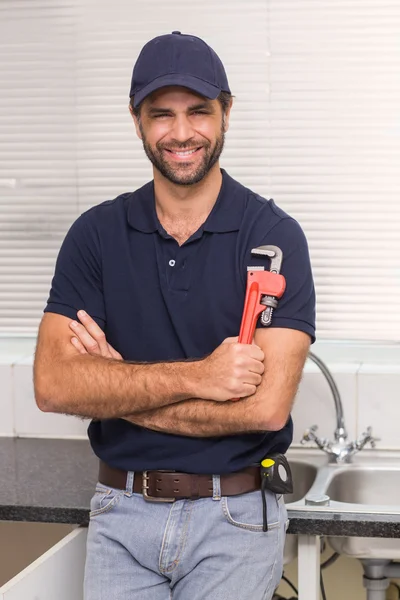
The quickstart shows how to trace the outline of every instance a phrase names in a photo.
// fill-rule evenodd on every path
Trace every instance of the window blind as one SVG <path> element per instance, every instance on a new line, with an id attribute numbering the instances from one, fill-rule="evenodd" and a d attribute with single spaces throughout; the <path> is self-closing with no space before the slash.
<path id="1" fill-rule="evenodd" d="M 143 2 L 71 0 L 3 0 L 0 4 L 0 276 L 0 333 L 36 333 L 50 286 L 56 255 L 69 225 L 86 208 L 141 186 L 153 176 L 128 112 L 129 86 L 133 64 L 142 46 L 154 36 L 176 30 L 201 36 L 217 51 L 225 65 L 235 100 L 221 164 L 231 175 L 267 198 L 273 197 L 278 205 L 299 220 L 308 238 L 317 292 L 318 338 L 400 341 L 400 208 L 399 133 L 400 3 L 376 0 L 266 0 L 262 2 L 204 0 L 199 6 L 176 0 Z"/>
<path id="2" fill-rule="evenodd" d="M 78 212 L 76 145 L 75 70 L 76 66 L 76 15 L 74 6 L 67 2 L 4 0 L 0 3 L 0 274 L 0 332 L 5 333 L 32 332 L 36 330 L 47 295 L 57 253 L 64 234 Z"/>

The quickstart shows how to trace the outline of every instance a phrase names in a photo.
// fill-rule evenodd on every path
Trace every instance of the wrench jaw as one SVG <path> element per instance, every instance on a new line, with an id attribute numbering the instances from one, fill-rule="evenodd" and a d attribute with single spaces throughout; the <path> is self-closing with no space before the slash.
<path id="1" fill-rule="evenodd" d="M 251 249 L 251 256 L 266 256 L 270 258 L 270 267 L 269 271 L 273 273 L 279 274 L 280 273 L 283 257 L 282 251 L 279 247 L 272 245 L 266 245 Z"/>

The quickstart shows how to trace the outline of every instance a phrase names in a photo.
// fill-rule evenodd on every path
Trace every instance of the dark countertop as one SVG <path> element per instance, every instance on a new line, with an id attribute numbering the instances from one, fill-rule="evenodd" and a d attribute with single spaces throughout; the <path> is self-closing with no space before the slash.
<path id="1" fill-rule="evenodd" d="M 87 440 L 72 440 L 0 437 L 0 472 L 1 476 L 0 497 L 0 520 L 15 521 L 28 521 L 87 525 L 89 518 L 89 505 L 97 479 L 98 461 Z M 377 537 L 400 538 L 400 515 L 380 514 L 380 515 L 322 512 L 311 511 L 289 511 L 290 523 L 288 533 L 318 535 Z"/>
<path id="2" fill-rule="evenodd" d="M 90 500 L 97 480 L 98 461 L 87 440 L 70 440 L 27 438 L 10 438 L 0 437 L 0 520 L 21 521 L 39 521 L 43 522 L 81 524 L 87 523 Z"/>
<path id="3" fill-rule="evenodd" d="M 369 514 L 322 512 L 288 510 L 288 514 L 290 521 L 288 533 L 293 533 L 314 535 L 345 536 L 370 537 L 395 538 L 400 538 L 400 515 L 384 514 Z"/>

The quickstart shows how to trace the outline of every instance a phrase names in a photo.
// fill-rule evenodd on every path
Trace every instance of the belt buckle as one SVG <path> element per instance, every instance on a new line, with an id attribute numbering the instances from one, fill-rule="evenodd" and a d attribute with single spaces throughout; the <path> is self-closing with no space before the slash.
<path id="1" fill-rule="evenodd" d="M 175 502 L 176 498 L 157 497 L 149 495 L 148 492 L 149 487 L 148 482 L 149 478 L 148 471 L 143 471 L 142 476 L 142 493 L 144 500 L 148 501 L 149 502 L 159 502 L 166 503 Z"/>

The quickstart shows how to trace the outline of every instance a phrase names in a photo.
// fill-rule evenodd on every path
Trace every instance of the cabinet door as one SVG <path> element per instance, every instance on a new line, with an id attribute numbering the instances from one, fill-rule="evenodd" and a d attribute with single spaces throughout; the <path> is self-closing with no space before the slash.
<path id="1" fill-rule="evenodd" d="M 86 548 L 87 528 L 78 527 L 13 578 L 0 588 L 0 600 L 83 600 L 83 583 Z"/>

